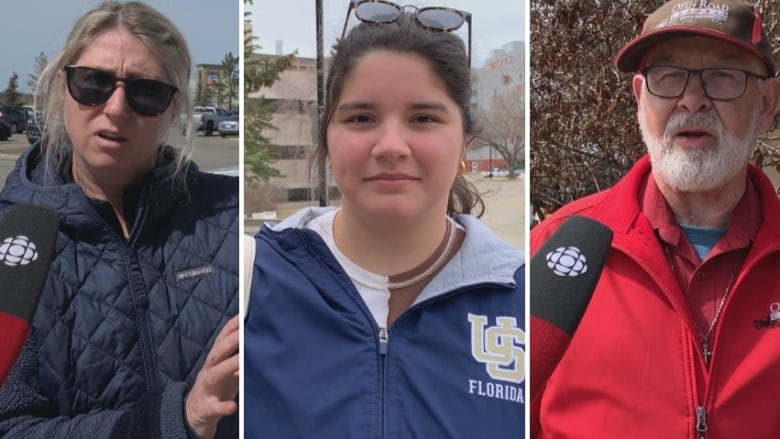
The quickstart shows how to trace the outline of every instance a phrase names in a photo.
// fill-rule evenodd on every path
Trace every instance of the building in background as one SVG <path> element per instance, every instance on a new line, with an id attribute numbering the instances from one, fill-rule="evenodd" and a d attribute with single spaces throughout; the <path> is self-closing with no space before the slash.
<path id="1" fill-rule="evenodd" d="M 197 105 L 220 107 L 226 107 L 230 106 L 227 101 L 226 79 L 224 70 L 222 64 L 198 64 L 196 67 L 196 75 L 193 90 L 193 102 Z M 235 106 L 235 99 L 232 105 Z"/>
<path id="2" fill-rule="evenodd" d="M 316 119 L 317 91 L 315 59 L 298 57 L 292 67 L 282 73 L 273 85 L 248 94 L 246 98 L 253 99 L 262 98 L 273 103 L 275 110 L 271 122 L 275 129 L 269 130 L 264 134 L 273 146 L 272 156 L 275 160 L 273 166 L 282 173 L 285 177 L 272 178 L 267 185 L 262 186 L 262 190 L 274 192 L 270 197 L 277 203 L 293 201 L 305 201 L 313 198 L 314 184 L 311 178 L 312 157 L 316 149 Z M 272 61 L 281 55 L 255 54 L 255 59 Z"/>
<path id="3" fill-rule="evenodd" d="M 488 114 L 495 119 L 490 110 L 497 99 L 508 97 L 512 99 L 516 98 L 518 103 L 523 103 L 524 83 L 524 43 L 520 41 L 513 41 L 491 52 L 483 67 L 472 70 L 472 111 L 479 116 L 477 120 L 479 126 L 487 128 L 488 122 L 494 122 L 485 120 Z M 470 145 L 467 154 L 467 168 L 476 173 L 489 174 L 497 170 L 501 171 L 507 169 L 508 165 L 504 159 L 491 147 L 478 139 Z"/>
<path id="4" fill-rule="evenodd" d="M 307 202 L 315 206 L 315 173 L 313 156 L 316 151 L 317 135 L 316 115 L 317 96 L 316 73 L 316 59 L 298 57 L 291 68 L 283 72 L 272 86 L 247 94 L 246 99 L 263 98 L 273 103 L 275 110 L 271 123 L 275 128 L 264 133 L 273 146 L 274 167 L 285 176 L 270 179 L 267 184 L 247 185 L 245 194 L 247 214 L 256 209 L 255 205 L 267 205 L 269 199 L 275 204 L 293 202 Z M 524 78 L 524 51 L 523 42 L 511 42 L 492 52 L 484 67 L 472 70 L 472 108 L 476 114 L 488 113 L 497 96 L 508 96 L 522 101 Z M 477 140 L 469 145 L 467 156 L 467 166 L 473 173 L 488 174 L 493 170 L 507 169 L 507 163 L 496 151 Z M 273 61 L 283 53 L 281 43 L 277 43 L 274 54 L 252 54 L 253 59 Z M 325 69 L 326 73 L 329 59 L 325 58 Z M 333 182 L 329 181 L 329 187 L 334 191 Z"/>
<path id="5" fill-rule="evenodd" d="M 472 70 L 472 106 L 486 108 L 490 106 L 493 99 L 500 95 L 515 95 L 521 97 L 524 89 L 524 67 L 525 63 L 524 52 L 524 44 L 521 40 L 505 44 L 499 49 L 492 50 L 483 67 Z"/>

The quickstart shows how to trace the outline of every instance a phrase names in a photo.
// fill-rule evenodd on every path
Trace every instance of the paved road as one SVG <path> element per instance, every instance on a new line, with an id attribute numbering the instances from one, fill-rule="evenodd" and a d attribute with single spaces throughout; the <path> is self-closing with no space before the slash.
<path id="1" fill-rule="evenodd" d="M 193 142 L 192 158 L 202 170 L 215 170 L 229 168 L 237 169 L 239 161 L 239 141 L 237 135 L 224 138 L 217 136 L 206 137 L 202 134 L 197 134 Z M 8 141 L 0 141 L 0 183 L 4 183 L 7 175 L 13 168 L 17 158 L 29 145 L 25 134 L 14 134 Z"/>

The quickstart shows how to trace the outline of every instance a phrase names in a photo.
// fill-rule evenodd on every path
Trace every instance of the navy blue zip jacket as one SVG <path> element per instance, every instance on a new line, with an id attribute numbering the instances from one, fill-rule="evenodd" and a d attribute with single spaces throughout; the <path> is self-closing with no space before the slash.
<path id="1" fill-rule="evenodd" d="M 460 250 L 423 290 L 416 302 L 389 327 L 386 342 L 378 332 L 378 327 L 353 284 L 318 234 L 301 227 L 324 210 L 306 209 L 274 227 L 264 227 L 257 236 L 251 289 L 245 321 L 244 353 L 245 437 L 250 438 L 518 438 L 524 435 L 525 336 L 524 332 L 523 254 L 497 238 L 475 218 L 464 214 L 455 219 L 468 231 Z"/>
<path id="2" fill-rule="evenodd" d="M 176 160 L 174 149 L 165 146 L 158 155 L 157 167 L 142 178 L 134 190 L 137 201 L 129 216 L 130 238 L 126 242 L 96 209 L 77 184 L 66 182 L 60 171 L 45 172 L 38 145 L 22 155 L 0 195 L 0 212 L 15 203 L 34 203 L 59 212 L 60 226 L 55 247 L 55 254 L 27 342 L 0 393 L 0 436 L 18 438 L 187 438 L 188 432 L 185 423 L 183 401 L 221 327 L 238 310 L 238 182 L 236 178 L 200 173 L 194 164 L 187 165 L 186 190 L 165 178 Z M 237 437 L 238 421 L 236 416 L 221 420 L 217 437 Z"/>

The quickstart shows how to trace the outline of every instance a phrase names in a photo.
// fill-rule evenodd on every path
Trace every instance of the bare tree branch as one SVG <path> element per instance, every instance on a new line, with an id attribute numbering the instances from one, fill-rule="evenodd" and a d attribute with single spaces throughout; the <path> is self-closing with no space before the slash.
<path id="1" fill-rule="evenodd" d="M 530 202 L 541 211 L 551 212 L 568 202 L 612 185 L 621 177 L 646 150 L 640 136 L 636 119 L 636 107 L 630 88 L 631 75 L 617 72 L 614 66 L 614 57 L 620 48 L 639 33 L 646 16 L 662 4 L 664 0 L 534 0 L 531 4 L 531 151 Z M 780 65 L 780 8 L 777 0 L 760 0 L 756 2 L 763 14 L 765 28 L 773 41 L 776 63 Z M 780 146 L 777 139 L 761 139 L 752 160 L 762 166 L 770 166 L 780 171 Z"/>

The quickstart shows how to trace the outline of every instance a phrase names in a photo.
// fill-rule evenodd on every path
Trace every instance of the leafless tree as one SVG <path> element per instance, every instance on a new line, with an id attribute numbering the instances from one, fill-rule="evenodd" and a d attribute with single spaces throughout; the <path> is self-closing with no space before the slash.
<path id="1" fill-rule="evenodd" d="M 515 167 L 523 162 L 524 154 L 524 140 L 525 104 L 520 95 L 515 94 L 499 95 L 492 101 L 490 107 L 484 111 L 480 111 L 477 115 L 481 131 L 477 137 L 478 144 L 489 145 L 504 158 L 508 166 L 509 178 L 515 178 Z"/>
<path id="2" fill-rule="evenodd" d="M 662 4 L 664 0 L 532 0 L 530 10 L 531 18 L 531 183 L 530 194 L 531 202 L 541 215 L 555 210 L 565 203 L 613 185 L 646 150 L 641 140 L 636 119 L 636 106 L 630 90 L 630 74 L 618 73 L 614 65 L 614 57 L 620 48 L 639 33 L 646 16 Z M 775 60 L 780 60 L 780 0 L 760 0 L 758 4 L 775 48 Z M 780 146 L 762 140 L 753 158 L 759 165 L 780 167 Z"/>

